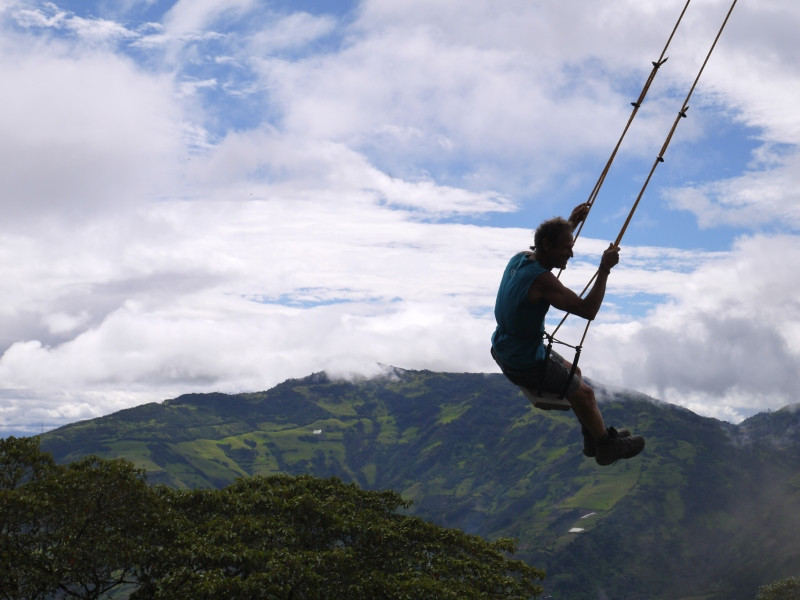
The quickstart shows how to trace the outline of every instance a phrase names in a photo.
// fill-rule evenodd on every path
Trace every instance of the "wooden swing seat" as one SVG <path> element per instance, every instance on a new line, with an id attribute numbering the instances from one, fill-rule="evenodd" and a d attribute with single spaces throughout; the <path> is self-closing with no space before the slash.
<path id="1" fill-rule="evenodd" d="M 571 410 L 571 406 L 566 398 L 555 392 L 537 392 L 525 387 L 520 388 L 527 399 L 537 408 L 544 410 L 554 410 L 567 411 Z"/>

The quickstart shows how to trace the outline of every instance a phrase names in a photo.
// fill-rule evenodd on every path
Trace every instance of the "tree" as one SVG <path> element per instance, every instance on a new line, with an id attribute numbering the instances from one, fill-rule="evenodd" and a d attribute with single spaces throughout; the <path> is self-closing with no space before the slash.
<path id="1" fill-rule="evenodd" d="M 40 479 L 50 473 L 55 464 L 51 455 L 42 453 L 39 448 L 39 437 L 25 438 L 10 437 L 6 439 L 0 438 L 0 491 L 12 491 L 24 483 Z"/>
<path id="2" fill-rule="evenodd" d="M 171 539 L 148 564 L 154 566 L 139 574 L 142 585 L 135 598 L 265 598 L 351 600 L 382 598 L 419 600 L 484 598 L 525 599 L 542 593 L 536 582 L 544 576 L 540 571 L 505 555 L 515 549 L 510 539 L 491 542 L 396 512 L 410 505 L 392 491 L 363 491 L 353 484 L 345 484 L 335 478 L 323 480 L 304 475 L 244 478 L 221 490 L 176 491 L 160 489 L 171 515 L 165 537 Z"/>
<path id="3" fill-rule="evenodd" d="M 40 561 L 36 551 L 42 537 L 42 530 L 39 517 L 42 513 L 42 503 L 27 493 L 29 486 L 35 485 L 50 475 L 56 468 L 51 456 L 40 453 L 38 438 L 9 438 L 0 440 L 0 598 L 44 598 L 53 586 L 45 582 L 42 577 L 33 574 Z"/>
<path id="4" fill-rule="evenodd" d="M 93 456 L 67 465 L 58 465 L 39 449 L 38 438 L 0 440 L 0 533 L 0 599 L 105 599 L 124 587 L 132 599 L 245 599 L 414 600 L 526 599 L 540 595 L 542 572 L 508 556 L 516 550 L 512 540 L 502 539 L 491 542 L 401 513 L 411 505 L 393 491 L 365 491 L 334 478 L 324 480 L 305 475 L 243 478 L 220 490 L 176 490 L 164 486 L 148 487 L 144 472 L 123 459 L 105 460 Z"/>
<path id="5" fill-rule="evenodd" d="M 755 600 L 800 600 L 800 577 L 790 577 L 790 578 L 775 582 L 761 587 L 758 592 Z"/>
<path id="6" fill-rule="evenodd" d="M 21 439 L 9 438 L 0 445 L 0 479 L 4 486 L 0 492 L 0 511 L 3 515 L 0 578 L 0 598 L 54 598 L 62 597 L 96 599 L 122 584 L 134 582 L 134 570 L 154 540 L 150 537 L 158 512 L 158 498 L 146 483 L 144 473 L 122 459 L 106 460 L 92 456 L 68 465 L 55 465 L 50 458 L 39 451 L 37 438 Z"/>

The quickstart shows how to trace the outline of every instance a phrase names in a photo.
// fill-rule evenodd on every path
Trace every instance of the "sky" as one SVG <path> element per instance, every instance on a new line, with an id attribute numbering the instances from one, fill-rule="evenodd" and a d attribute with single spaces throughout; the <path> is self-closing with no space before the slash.
<path id="1" fill-rule="evenodd" d="M 561 281 L 579 291 L 591 279 L 604 248 L 616 238 L 637 196 L 642 199 L 621 242 L 621 260 L 610 276 L 605 303 L 587 333 L 579 366 L 596 385 L 622 386 L 730 423 L 796 402 L 794 375 L 800 368 L 800 113 L 796 108 L 800 90 L 800 3 L 773 0 L 738 1 L 691 97 L 685 119 L 677 116 L 732 3 L 727 0 L 607 0 L 432 0 L 272 1 L 262 0 L 0 0 L 0 205 L 0 435 L 26 435 L 190 392 L 255 392 L 323 370 L 336 377 L 374 376 L 390 367 L 455 372 L 500 372 L 489 355 L 495 293 L 506 261 L 531 243 L 536 225 L 588 199 L 681 12 L 686 9 L 652 85 L 608 172 Z M 577 344 L 585 322 L 570 316 L 558 336 Z M 652 166 L 677 119 L 663 162 Z"/>

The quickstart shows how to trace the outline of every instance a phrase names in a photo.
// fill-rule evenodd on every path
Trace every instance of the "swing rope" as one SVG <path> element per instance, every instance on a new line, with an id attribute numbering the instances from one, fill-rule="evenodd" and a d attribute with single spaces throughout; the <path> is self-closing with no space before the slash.
<path id="1" fill-rule="evenodd" d="M 664 156 L 681 119 L 686 118 L 690 99 L 729 19 L 738 0 L 733 1 L 704 60 L 660 151 L 654 162 L 644 183 L 613 245 L 619 246 L 649 183 L 659 163 L 664 162 Z M 560 397 L 564 397 L 577 369 L 578 362 L 583 344 L 592 321 L 587 321 L 580 343 L 574 346 L 558 340 L 554 337 L 571 313 L 566 313 L 551 334 L 543 334 L 549 339 L 545 354 L 545 362 L 549 359 L 554 342 L 563 344 L 575 350 L 575 355 L 568 378 Z M 607 171 L 619 146 L 619 141 L 617 147 L 593 191 L 594 196 L 590 196 L 592 204 Z M 599 271 L 599 267 L 580 294 L 581 298 L 585 294 L 595 280 Z M 654 68 L 640 98 L 643 99 L 647 89 L 659 66 L 654 63 Z M 634 115 L 632 115 L 624 131 L 626 131 Z M 574 238 L 576 238 L 583 224 L 582 222 Z M 638 108 L 634 102 L 634 114 Z M 678 24 L 684 15 L 682 11 Z M 677 28 L 677 23 L 671 38 Z M 688 5 L 688 0 L 684 10 Z"/>
<path id="2" fill-rule="evenodd" d="M 616 239 L 614 245 L 618 246 L 624 235 L 637 207 L 658 164 L 665 161 L 663 157 L 673 136 L 679 122 L 681 118 L 686 118 L 689 107 L 688 103 L 695 89 L 711 55 L 722 33 L 736 4 L 737 0 L 733 0 L 728 12 L 708 52 L 688 93 L 681 109 L 678 113 L 666 139 L 639 193 L 633 206 Z"/>
<path id="3" fill-rule="evenodd" d="M 652 69 L 636 101 L 630 103 L 633 108 L 626 124 L 606 164 L 592 190 L 586 202 L 590 211 L 609 171 L 620 147 L 632 123 L 645 99 L 647 93 L 659 69 L 668 59 L 665 55 L 672 40 L 691 1 L 687 0 L 661 53 L 658 59 L 652 62 Z M 586 219 L 579 224 L 574 235 L 574 240 L 578 238 L 582 229 Z M 559 278 L 564 269 L 560 269 L 557 276 Z M 586 217 L 588 219 L 588 211 Z"/>

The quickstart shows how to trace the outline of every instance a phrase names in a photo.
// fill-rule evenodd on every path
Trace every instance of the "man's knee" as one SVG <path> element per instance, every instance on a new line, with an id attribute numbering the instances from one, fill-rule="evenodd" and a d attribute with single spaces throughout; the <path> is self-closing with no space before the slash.
<path id="1" fill-rule="evenodd" d="M 592 407 L 596 405 L 596 401 L 593 389 L 583 382 L 581 384 L 573 394 L 567 397 L 571 404 L 577 404 L 584 407 Z"/>

